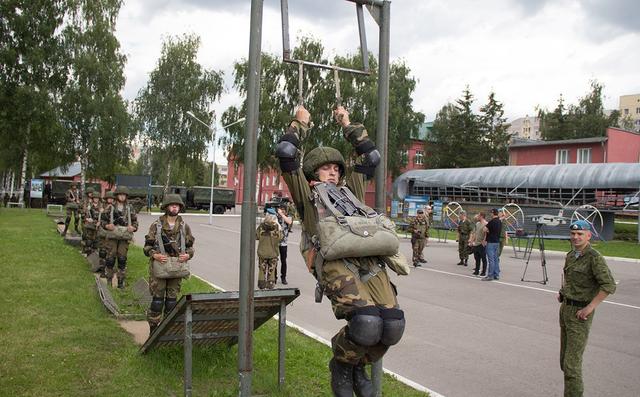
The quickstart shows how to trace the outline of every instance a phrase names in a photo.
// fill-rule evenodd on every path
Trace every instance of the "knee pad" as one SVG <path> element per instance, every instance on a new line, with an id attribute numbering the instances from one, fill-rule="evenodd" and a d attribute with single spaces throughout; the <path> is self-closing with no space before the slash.
<path id="1" fill-rule="evenodd" d="M 104 259 L 106 259 L 107 255 L 107 251 L 103 249 L 100 249 L 99 252 L 99 258 Z"/>
<path id="2" fill-rule="evenodd" d="M 399 309 L 391 308 L 393 309 L 381 309 L 381 316 L 383 321 L 381 343 L 388 346 L 394 345 L 398 343 L 402 337 L 405 327 L 405 323 L 404 312 Z"/>
<path id="3" fill-rule="evenodd" d="M 368 306 L 359 308 L 352 312 L 348 318 L 348 328 L 347 335 L 350 340 L 359 345 L 364 346 L 373 346 L 380 342 L 383 332 L 383 321 L 380 315 L 380 310 L 374 306 Z"/>
<path id="4" fill-rule="evenodd" d="M 177 302 L 176 298 L 166 298 L 164 302 L 165 306 L 164 309 L 165 309 L 164 313 L 165 315 L 169 314 L 174 307 L 176 306 Z"/>
<path id="5" fill-rule="evenodd" d="M 118 268 L 121 269 L 125 269 L 126 267 L 127 261 L 127 257 L 118 257 Z"/>
<path id="6" fill-rule="evenodd" d="M 164 300 L 161 298 L 153 297 L 150 306 L 150 311 L 156 313 L 161 313 L 163 308 Z"/>
<path id="7" fill-rule="evenodd" d="M 112 269 L 115 265 L 115 258 L 107 258 L 105 261 L 105 266 Z"/>

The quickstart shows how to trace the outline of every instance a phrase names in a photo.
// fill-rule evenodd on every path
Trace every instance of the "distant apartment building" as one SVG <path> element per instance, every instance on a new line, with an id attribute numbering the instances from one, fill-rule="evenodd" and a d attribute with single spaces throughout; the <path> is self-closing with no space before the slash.
<path id="1" fill-rule="evenodd" d="M 634 129 L 636 132 L 640 132 L 640 94 L 634 94 L 632 95 L 624 95 L 620 96 L 619 103 L 619 108 L 620 114 L 622 119 L 629 118 L 633 121 Z"/>
<path id="2" fill-rule="evenodd" d="M 541 140 L 542 138 L 540 132 L 540 119 L 537 117 L 531 117 L 527 115 L 527 116 L 516 119 L 510 122 L 510 126 L 507 131 L 511 135 L 513 139 L 528 140 Z"/>

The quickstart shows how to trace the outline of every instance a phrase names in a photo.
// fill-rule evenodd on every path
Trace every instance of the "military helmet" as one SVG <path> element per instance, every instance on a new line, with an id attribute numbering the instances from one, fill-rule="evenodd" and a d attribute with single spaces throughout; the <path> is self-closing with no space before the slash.
<path id="1" fill-rule="evenodd" d="M 91 194 L 89 193 L 93 194 L 95 193 L 95 189 L 92 187 L 88 187 L 85 192 L 87 194 Z"/>
<path id="2" fill-rule="evenodd" d="M 70 186 L 72 188 L 76 188 L 77 186 L 78 185 L 74 182 L 72 182 Z"/>
<path id="3" fill-rule="evenodd" d="M 112 199 L 116 198 L 115 197 L 115 196 L 113 191 L 107 191 L 105 195 L 105 199 L 111 198 Z"/>
<path id="4" fill-rule="evenodd" d="M 265 214 L 264 222 L 263 220 L 266 229 L 270 230 L 274 230 L 278 225 L 276 216 L 271 214 L 267 214 L 266 216 Z"/>
<path id="5" fill-rule="evenodd" d="M 166 194 L 163 198 L 162 204 L 161 205 L 161 209 L 166 211 L 166 207 L 171 204 L 177 204 L 181 206 L 181 208 L 184 208 L 185 206 L 180 195 L 176 194 Z"/>
<path id="6" fill-rule="evenodd" d="M 306 178 L 309 181 L 318 179 L 316 172 L 317 169 L 323 165 L 332 163 L 337 164 L 340 169 L 340 179 L 344 178 L 346 166 L 342 154 L 336 149 L 329 147 L 318 147 L 313 149 L 304 156 L 303 167 L 303 171 Z"/>
<path id="7" fill-rule="evenodd" d="M 124 194 L 128 196 L 130 194 L 129 191 L 128 187 L 124 186 L 117 186 L 114 193 L 116 195 L 120 194 Z"/>

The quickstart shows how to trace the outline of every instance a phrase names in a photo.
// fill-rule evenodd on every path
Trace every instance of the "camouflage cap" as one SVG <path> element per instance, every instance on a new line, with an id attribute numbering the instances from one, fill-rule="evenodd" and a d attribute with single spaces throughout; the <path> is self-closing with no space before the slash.
<path id="1" fill-rule="evenodd" d="M 78 185 L 74 182 L 72 182 L 70 186 L 72 188 L 76 188 L 77 186 Z"/>
<path id="2" fill-rule="evenodd" d="M 185 206 L 180 195 L 176 194 L 166 194 L 163 198 L 162 204 L 161 207 L 162 210 L 166 210 L 166 207 L 171 204 L 177 204 L 181 206 L 181 208 L 184 208 Z"/>
<path id="3" fill-rule="evenodd" d="M 88 187 L 85 192 L 87 194 L 91 193 L 92 194 L 96 193 L 95 192 L 95 189 L 92 187 Z"/>
<path id="4" fill-rule="evenodd" d="M 105 195 L 105 199 L 111 198 L 112 199 L 116 198 L 115 197 L 115 195 L 113 191 L 107 191 Z"/>
<path id="5" fill-rule="evenodd" d="M 124 186 L 117 186 L 114 193 L 116 195 L 120 194 L 124 194 L 128 196 L 130 194 L 129 191 L 128 187 Z"/>
<path id="6" fill-rule="evenodd" d="M 340 169 L 340 179 L 344 179 L 346 166 L 345 163 L 344 158 L 338 150 L 330 147 L 318 147 L 313 149 L 304 156 L 303 165 L 303 171 L 306 178 L 309 181 L 318 179 L 316 172 L 318 168 L 326 164 L 337 164 Z"/>

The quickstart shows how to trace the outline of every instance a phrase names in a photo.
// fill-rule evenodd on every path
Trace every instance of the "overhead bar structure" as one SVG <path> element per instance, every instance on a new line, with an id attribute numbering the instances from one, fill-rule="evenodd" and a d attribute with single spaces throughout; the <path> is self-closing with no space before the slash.
<path id="1" fill-rule="evenodd" d="M 249 397 L 251 393 L 252 371 L 252 342 L 254 299 L 255 265 L 255 238 L 256 190 L 257 140 L 261 68 L 261 45 L 263 22 L 263 0 L 251 0 L 250 40 L 249 45 L 247 95 L 247 121 L 245 125 L 244 172 L 241 227 L 239 292 L 240 296 L 238 344 L 238 367 L 240 387 L 239 393 L 240 397 Z M 389 74 L 390 1 L 382 0 L 346 0 L 356 4 L 356 14 L 359 26 L 360 46 L 363 63 L 362 70 L 346 68 L 303 60 L 292 59 L 289 35 L 288 0 L 281 0 L 283 51 L 283 61 L 288 63 L 325 69 L 362 75 L 370 75 L 362 6 L 366 6 L 379 28 L 378 112 L 376 138 L 376 144 L 381 155 L 381 162 L 376 171 L 376 210 L 380 213 L 386 213 L 385 196 L 387 157 Z M 382 362 L 372 365 L 372 376 L 377 396 L 381 395 Z"/>
<path id="2" fill-rule="evenodd" d="M 140 349 L 142 355 L 157 347 L 182 345 L 184 350 L 184 395 L 188 397 L 192 395 L 192 368 L 193 346 L 204 346 L 224 343 L 230 346 L 237 342 L 239 334 L 238 315 L 240 308 L 240 293 L 235 291 L 215 293 L 203 293 L 184 295 L 173 310 L 167 315 Z M 300 295 L 300 291 L 296 288 L 255 291 L 254 329 L 258 328 L 277 313 L 279 318 L 278 353 L 278 379 L 280 387 L 284 386 L 285 374 L 285 356 L 286 306 Z"/>

